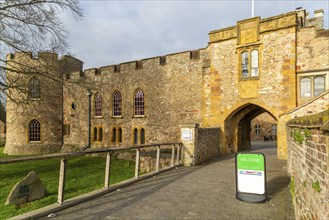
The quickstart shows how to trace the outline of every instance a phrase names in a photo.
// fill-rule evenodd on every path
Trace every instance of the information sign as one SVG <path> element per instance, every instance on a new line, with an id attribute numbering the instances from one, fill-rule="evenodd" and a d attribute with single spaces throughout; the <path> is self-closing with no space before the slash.
<path id="1" fill-rule="evenodd" d="M 241 200 L 248 202 L 261 202 L 266 201 L 267 197 L 266 184 L 266 168 L 265 157 L 263 154 L 253 153 L 238 153 L 236 156 L 236 197 Z"/>
<path id="2" fill-rule="evenodd" d="M 193 140 L 192 131 L 192 129 L 182 129 L 182 140 L 186 140 L 191 141 Z"/>

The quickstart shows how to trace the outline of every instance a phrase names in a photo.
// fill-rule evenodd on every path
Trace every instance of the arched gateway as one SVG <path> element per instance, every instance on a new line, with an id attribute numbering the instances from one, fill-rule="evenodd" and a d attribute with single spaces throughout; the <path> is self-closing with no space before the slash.
<path id="1" fill-rule="evenodd" d="M 280 116 L 299 106 L 329 89 L 329 30 L 323 30 L 323 10 L 318 10 L 314 18 L 307 18 L 305 10 L 297 10 L 285 14 L 263 19 L 256 17 L 239 21 L 233 26 L 209 32 L 209 42 L 205 48 L 95 68 L 82 71 L 82 62 L 70 56 L 59 58 L 56 54 L 40 53 L 37 58 L 27 53 L 8 54 L 7 61 L 10 66 L 22 62 L 43 71 L 43 64 L 51 60 L 49 74 L 60 79 L 65 76 L 64 81 L 58 80 L 52 81 L 36 72 L 25 77 L 21 77 L 20 73 L 8 71 L 6 79 L 14 83 L 18 79 L 27 86 L 32 76 L 39 80 L 39 98 L 27 93 L 15 92 L 15 87 L 11 87 L 11 94 L 27 97 L 28 102 L 15 102 L 7 99 L 7 131 L 5 152 L 11 154 L 29 154 L 103 147 L 117 147 L 144 144 L 184 141 L 186 164 L 199 164 L 220 154 L 239 151 L 250 147 L 250 124 L 252 119 L 265 112 L 269 113 L 277 122 L 277 150 L 278 158 L 285 159 L 287 155 L 285 122 Z M 38 143 L 27 139 L 29 122 L 34 119 L 38 119 L 41 128 Z M 120 91 L 120 97 L 113 95 Z M 26 103 L 25 107 L 16 103 Z"/>
<path id="2" fill-rule="evenodd" d="M 225 136 L 221 138 L 223 138 L 223 144 L 227 146 L 227 151 L 231 153 L 251 148 L 251 143 L 250 145 L 251 140 L 250 136 L 251 132 L 251 121 L 258 116 L 266 112 L 273 117 L 277 121 L 279 117 L 270 111 L 274 110 L 268 106 L 264 105 L 256 105 L 258 104 L 248 102 L 231 111 L 225 119 L 224 124 L 224 129 L 223 129 Z M 280 139 L 280 135 L 276 138 Z"/>

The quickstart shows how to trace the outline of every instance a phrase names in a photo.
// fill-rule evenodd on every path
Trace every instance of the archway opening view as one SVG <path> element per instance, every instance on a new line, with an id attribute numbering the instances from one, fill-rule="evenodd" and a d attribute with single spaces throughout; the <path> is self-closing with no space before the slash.
<path id="1" fill-rule="evenodd" d="M 225 139 L 227 148 L 230 153 L 241 151 L 253 148 L 263 148 L 270 147 L 272 148 L 277 146 L 276 142 L 278 138 L 277 127 L 277 120 L 275 116 L 268 110 L 258 105 L 254 104 L 247 104 L 238 108 L 234 111 L 226 118 L 225 123 Z"/>

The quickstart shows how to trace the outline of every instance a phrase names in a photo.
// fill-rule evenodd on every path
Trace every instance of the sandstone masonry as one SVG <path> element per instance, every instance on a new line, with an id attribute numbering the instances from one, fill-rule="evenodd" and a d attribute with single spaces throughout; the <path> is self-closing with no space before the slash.
<path id="1" fill-rule="evenodd" d="M 70 56 L 65 56 L 59 59 L 56 54 L 40 53 L 37 58 L 25 53 L 16 53 L 8 56 L 8 61 L 25 63 L 39 70 L 21 76 L 14 72 L 7 72 L 7 79 L 16 82 L 18 77 L 21 88 L 27 88 L 23 91 L 11 90 L 13 99 L 29 97 L 27 103 L 7 101 L 7 139 L 5 152 L 12 154 L 29 154 L 62 151 L 82 150 L 88 148 L 118 147 L 127 145 L 178 141 L 182 140 L 182 125 L 199 125 L 190 129 L 203 136 L 194 136 L 193 143 L 186 143 L 185 164 L 193 164 L 201 162 L 221 154 L 230 153 L 250 148 L 251 121 L 259 115 L 267 113 L 275 120 L 277 128 L 278 157 L 283 159 L 287 158 L 286 122 L 292 117 L 284 114 L 328 90 L 329 68 L 329 32 L 323 29 L 323 11 L 317 11 L 314 19 L 308 18 L 304 9 L 264 19 L 257 17 L 240 21 L 234 26 L 209 32 L 209 44 L 204 48 L 90 69 L 82 71 L 82 62 Z M 30 99 L 29 95 L 38 90 L 40 97 Z M 55 81 L 50 79 L 56 77 L 64 80 Z M 39 88 L 32 83 L 37 81 Z M 196 140 L 202 144 L 194 145 Z M 136 109 L 143 109 L 136 114 Z"/>

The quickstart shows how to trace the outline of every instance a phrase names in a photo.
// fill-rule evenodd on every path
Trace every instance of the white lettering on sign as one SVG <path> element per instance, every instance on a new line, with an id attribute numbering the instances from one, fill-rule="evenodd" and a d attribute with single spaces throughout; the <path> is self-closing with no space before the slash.
<path id="1" fill-rule="evenodd" d="M 191 141 L 193 140 L 192 132 L 193 133 L 192 129 L 182 129 L 182 140 L 186 140 Z"/>

